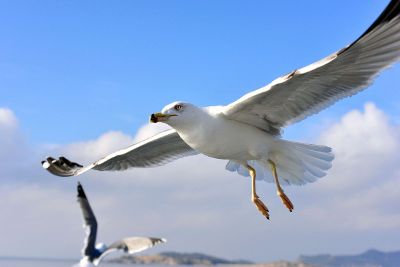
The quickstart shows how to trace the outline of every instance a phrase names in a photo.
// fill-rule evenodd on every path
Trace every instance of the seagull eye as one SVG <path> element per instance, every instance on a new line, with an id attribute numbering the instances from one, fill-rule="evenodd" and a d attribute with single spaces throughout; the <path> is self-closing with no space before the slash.
<path id="1" fill-rule="evenodd" d="M 178 104 L 174 106 L 174 109 L 178 111 L 181 111 L 183 108 L 183 106 L 179 104 Z"/>

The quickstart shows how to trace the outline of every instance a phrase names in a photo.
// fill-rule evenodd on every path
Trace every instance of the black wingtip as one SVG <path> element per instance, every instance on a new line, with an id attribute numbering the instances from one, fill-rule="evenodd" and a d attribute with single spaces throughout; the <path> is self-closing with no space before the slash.
<path id="1" fill-rule="evenodd" d="M 382 24 L 389 22 L 395 18 L 400 16 L 400 0 L 391 0 L 384 10 L 368 29 L 358 38 L 352 43 L 348 46 L 337 53 L 340 54 L 347 50 L 362 38 L 371 32 L 377 27 Z"/>
<path id="2" fill-rule="evenodd" d="M 77 193 L 78 193 L 77 197 L 80 198 L 85 198 L 86 200 L 86 195 L 82 186 L 78 180 L 77 189 Z"/>
<path id="3" fill-rule="evenodd" d="M 64 157 L 59 157 L 58 161 L 52 157 L 47 157 L 46 160 L 42 161 L 42 167 L 51 173 L 55 175 L 63 177 L 67 177 L 76 175 L 77 171 L 79 171 L 79 169 L 83 168 L 83 166 L 77 163 L 71 161 Z"/>
<path id="4" fill-rule="evenodd" d="M 72 162 L 66 158 L 62 156 L 60 158 L 59 156 L 59 161 L 62 163 L 67 165 L 68 166 L 73 168 L 76 167 L 82 168 L 83 166 L 75 162 Z"/>
<path id="5" fill-rule="evenodd" d="M 400 1 L 398 0 L 391 0 L 390 2 L 384 10 L 380 15 L 368 29 L 363 34 L 360 38 L 367 34 L 380 24 L 388 22 L 392 20 L 400 15 Z"/>

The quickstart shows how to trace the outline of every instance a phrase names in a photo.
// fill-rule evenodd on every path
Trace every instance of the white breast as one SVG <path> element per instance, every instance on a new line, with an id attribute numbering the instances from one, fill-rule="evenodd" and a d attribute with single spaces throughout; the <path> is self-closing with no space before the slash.
<path id="1" fill-rule="evenodd" d="M 274 138 L 269 134 L 249 125 L 231 120 L 227 119 L 223 116 L 212 114 L 211 115 L 196 122 L 192 127 L 184 129 L 177 129 L 178 132 L 182 139 L 192 147 L 201 153 L 211 157 L 222 159 L 231 159 L 240 161 L 265 158 L 274 142 Z"/>

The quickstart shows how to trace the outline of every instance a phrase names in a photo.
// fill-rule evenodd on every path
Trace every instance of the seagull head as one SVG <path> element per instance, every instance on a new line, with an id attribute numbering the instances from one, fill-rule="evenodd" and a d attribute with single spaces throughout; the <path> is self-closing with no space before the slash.
<path id="1" fill-rule="evenodd" d="M 151 114 L 150 121 L 154 123 L 163 122 L 173 127 L 185 124 L 185 122 L 191 122 L 196 115 L 197 107 L 189 103 L 179 101 L 166 105 L 161 112 Z"/>

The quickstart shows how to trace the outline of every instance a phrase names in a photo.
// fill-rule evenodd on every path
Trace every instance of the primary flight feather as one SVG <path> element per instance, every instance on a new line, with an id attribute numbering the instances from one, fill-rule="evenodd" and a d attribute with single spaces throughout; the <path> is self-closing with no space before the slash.
<path id="1" fill-rule="evenodd" d="M 280 184 L 303 184 L 314 181 L 324 176 L 334 158 L 330 147 L 286 141 L 280 138 L 281 128 L 298 121 L 318 112 L 341 99 L 355 94 L 369 86 L 375 77 L 383 70 L 400 59 L 400 0 L 392 0 L 378 18 L 361 36 L 348 46 L 315 63 L 294 71 L 275 80 L 268 85 L 245 95 L 236 101 L 226 106 L 216 106 L 201 108 L 187 102 L 175 102 L 164 107 L 161 112 L 150 115 L 152 122 L 163 122 L 174 128 L 156 135 L 125 149 L 116 152 L 85 167 L 61 157 L 57 160 L 50 157 L 42 163 L 43 167 L 57 176 L 72 176 L 81 174 L 91 169 L 100 170 L 123 170 L 133 167 L 150 167 L 162 165 L 178 158 L 201 153 L 211 157 L 228 160 L 227 169 L 252 178 L 252 200 L 263 215 L 269 218 L 268 209 L 256 194 L 255 179 L 263 179 L 276 184 L 278 194 L 287 208 L 291 211 L 295 208 L 283 191 Z"/>

